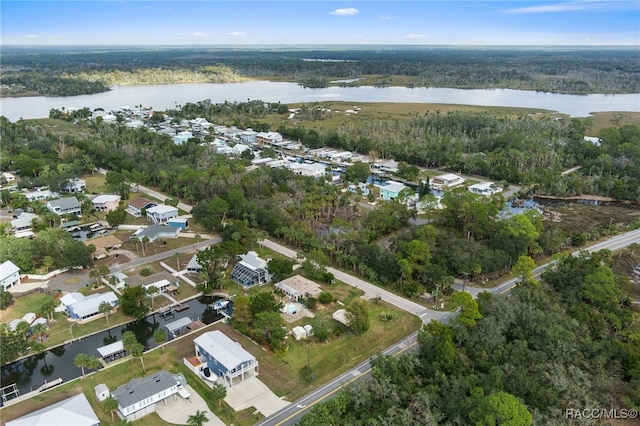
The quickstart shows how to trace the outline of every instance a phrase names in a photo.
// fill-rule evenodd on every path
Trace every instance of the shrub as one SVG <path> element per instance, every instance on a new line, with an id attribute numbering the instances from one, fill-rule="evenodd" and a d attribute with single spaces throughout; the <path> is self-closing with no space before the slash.
<path id="1" fill-rule="evenodd" d="M 150 276 L 152 273 L 152 269 L 148 267 L 146 267 L 140 271 L 140 275 L 144 277 Z"/>
<path id="2" fill-rule="evenodd" d="M 323 291 L 319 296 L 318 301 L 323 304 L 328 304 L 332 302 L 333 301 L 333 297 L 331 293 Z"/>

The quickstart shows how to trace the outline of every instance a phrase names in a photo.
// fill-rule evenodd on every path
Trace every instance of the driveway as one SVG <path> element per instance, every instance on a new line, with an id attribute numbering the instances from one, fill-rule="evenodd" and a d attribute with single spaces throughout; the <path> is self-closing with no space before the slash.
<path id="1" fill-rule="evenodd" d="M 165 399 L 166 403 L 158 403 L 155 410 L 162 419 L 169 423 L 182 425 L 187 424 L 188 417 L 198 411 L 204 412 L 206 416 L 209 420 L 203 424 L 215 426 L 227 426 L 211 412 L 203 398 L 188 385 L 184 387 L 189 391 L 191 395 L 188 400 L 176 395 Z"/>
<path id="2" fill-rule="evenodd" d="M 227 388 L 227 394 L 224 400 L 236 411 L 240 411 L 253 406 L 258 411 L 267 417 L 288 406 L 291 403 L 282 399 L 276 395 L 264 384 L 255 376 L 246 379 L 236 385 Z"/>

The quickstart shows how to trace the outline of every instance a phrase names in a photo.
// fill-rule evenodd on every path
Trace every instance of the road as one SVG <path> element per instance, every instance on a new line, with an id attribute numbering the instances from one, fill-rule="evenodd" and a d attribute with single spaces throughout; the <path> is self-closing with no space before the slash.
<path id="1" fill-rule="evenodd" d="M 596 252 L 600 250 L 607 249 L 613 251 L 619 250 L 635 243 L 640 243 L 640 229 L 636 229 L 613 237 L 605 241 L 594 244 L 584 249 L 586 251 L 590 253 Z M 486 289 L 468 286 L 468 285 L 463 288 L 475 297 L 480 293 L 486 291 L 496 294 L 503 294 L 507 293 L 517 285 L 519 278 L 513 278 L 495 287 Z M 534 277 L 538 278 L 544 270 L 556 263 L 556 261 L 552 261 L 534 268 L 533 273 Z M 455 290 L 462 291 L 463 285 L 458 282 L 453 286 Z M 583 250 L 577 250 L 571 254 L 575 256 L 579 255 Z"/>

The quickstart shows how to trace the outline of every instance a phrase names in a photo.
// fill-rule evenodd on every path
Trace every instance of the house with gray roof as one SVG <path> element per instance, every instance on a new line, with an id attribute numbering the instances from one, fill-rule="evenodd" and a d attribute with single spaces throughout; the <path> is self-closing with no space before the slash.
<path id="1" fill-rule="evenodd" d="M 149 242 L 153 242 L 159 239 L 168 238 L 177 238 L 180 232 L 181 228 L 172 226 L 153 224 L 139 230 L 134 233 L 130 238 L 131 241 L 137 240 L 141 241 L 144 237 L 148 238 Z"/>
<path id="2" fill-rule="evenodd" d="M 153 412 L 156 410 L 156 405 L 160 402 L 166 403 L 167 398 L 178 393 L 178 383 L 172 374 L 164 370 L 162 370 L 152 375 L 141 378 L 135 378 L 111 392 L 112 396 L 118 401 L 118 409 L 121 417 L 129 421 L 133 421 Z"/>
<path id="3" fill-rule="evenodd" d="M 78 215 L 81 213 L 81 204 L 76 197 L 69 197 L 67 198 L 62 198 L 48 201 L 46 205 L 47 208 L 54 213 L 60 216 L 67 214 L 71 214 Z"/>
<path id="4" fill-rule="evenodd" d="M 73 193 L 82 192 L 87 189 L 86 188 L 86 181 L 82 179 L 78 178 L 74 178 L 67 180 L 67 182 L 63 185 L 62 190 L 65 192 Z"/>
<path id="5" fill-rule="evenodd" d="M 258 284 L 262 284 L 268 282 L 272 278 L 267 269 L 267 261 L 259 257 L 257 253 L 253 251 L 249 251 L 247 254 L 238 256 L 238 261 L 234 266 L 231 275 L 233 281 L 246 287 Z"/>

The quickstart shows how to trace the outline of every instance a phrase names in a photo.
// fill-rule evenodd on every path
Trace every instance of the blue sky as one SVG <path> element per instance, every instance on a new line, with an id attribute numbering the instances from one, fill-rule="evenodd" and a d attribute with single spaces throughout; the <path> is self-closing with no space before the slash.
<path id="1" fill-rule="evenodd" d="M 368 44 L 455 45 L 640 45 L 640 0 L 502 1 L 287 1 L 60 1 L 1 0 L 0 5 L 0 35 L 2 45 L 248 45 Z"/>

